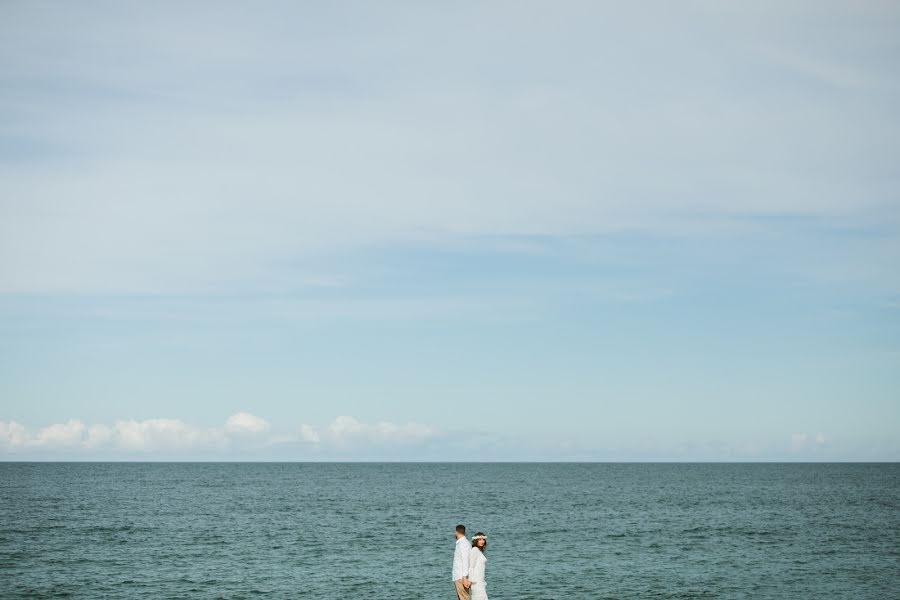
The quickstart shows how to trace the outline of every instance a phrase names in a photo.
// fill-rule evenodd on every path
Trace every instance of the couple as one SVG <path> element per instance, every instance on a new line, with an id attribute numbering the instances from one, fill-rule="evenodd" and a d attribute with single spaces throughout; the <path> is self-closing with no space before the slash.
<path id="1" fill-rule="evenodd" d="M 486 536 L 480 531 L 473 537 L 471 544 L 467 539 L 465 525 L 456 525 L 456 543 L 452 571 L 452 577 L 456 593 L 459 600 L 489 600 L 486 592 L 485 571 L 486 558 L 484 554 L 486 550 Z"/>

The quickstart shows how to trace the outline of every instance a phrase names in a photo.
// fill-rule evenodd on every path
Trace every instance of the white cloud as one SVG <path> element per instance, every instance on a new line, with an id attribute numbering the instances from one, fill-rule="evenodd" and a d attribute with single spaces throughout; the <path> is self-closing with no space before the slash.
<path id="1" fill-rule="evenodd" d="M 192 427 L 177 419 L 150 419 L 142 421 L 129 420 L 116 422 L 114 429 L 114 438 L 118 446 L 124 449 L 135 451 L 143 451 L 185 449 L 197 447 L 212 447 L 221 446 L 225 441 L 225 437 L 219 432 L 213 429 L 205 430 Z"/>
<path id="2" fill-rule="evenodd" d="M 66 422 L 50 425 L 42 428 L 35 434 L 29 433 L 26 427 L 14 421 L 8 422 L 0 421 L 0 448 L 5 448 L 11 450 L 26 448 L 45 449 L 51 449 L 71 447 L 76 447 L 83 444 L 86 430 L 84 423 L 76 419 L 72 419 Z"/>
<path id="3" fill-rule="evenodd" d="M 301 439 L 305 442 L 309 443 L 318 444 L 321 440 L 321 439 L 317 431 L 311 426 L 307 424 L 302 424 L 300 428 L 300 433 Z"/>
<path id="4" fill-rule="evenodd" d="M 338 416 L 327 428 L 328 433 L 332 439 L 338 440 L 346 439 L 353 436 L 358 435 L 367 429 L 365 425 L 354 418 L 349 416 Z"/>
<path id="5" fill-rule="evenodd" d="M 331 444 L 339 447 L 361 445 L 405 445 L 421 443 L 433 438 L 439 434 L 438 430 L 430 426 L 415 423 L 397 424 L 390 422 L 381 422 L 370 424 L 362 422 L 351 416 L 339 416 L 330 424 L 321 430 L 317 430 L 307 425 L 303 426 L 317 438 L 325 440 Z"/>
<path id="6" fill-rule="evenodd" d="M 9 451 L 86 450 L 137 452 L 148 452 L 198 448 L 212 448 L 221 447 L 228 441 L 224 430 L 196 428 L 176 419 L 120 420 L 111 426 L 104 424 L 94 424 L 88 427 L 81 420 L 73 419 L 66 422 L 49 425 L 32 434 L 21 423 L 0 421 L 0 447 Z"/>
<path id="7" fill-rule="evenodd" d="M 800 433 L 792 433 L 790 441 L 790 448 L 795 453 L 817 453 L 829 445 L 829 439 L 821 432 L 813 435 L 802 432 Z"/>
<path id="8" fill-rule="evenodd" d="M 113 430 L 108 426 L 100 424 L 96 424 L 91 426 L 88 430 L 87 438 L 84 443 L 86 448 L 93 448 L 102 446 L 110 442 L 114 434 Z"/>
<path id="9" fill-rule="evenodd" d="M 271 426 L 269 422 L 262 418 L 245 412 L 240 412 L 231 416 L 227 419 L 225 429 L 228 433 L 247 434 L 260 434 L 269 430 Z"/>
<path id="10" fill-rule="evenodd" d="M 99 424 L 87 425 L 76 419 L 47 426 L 32 434 L 20 423 L 0 421 L 0 450 L 15 454 L 61 450 L 74 453 L 82 452 L 101 453 L 111 456 L 141 454 L 154 455 L 175 452 L 240 452 L 276 446 L 301 449 L 313 446 L 322 451 L 355 449 L 405 447 L 426 442 L 440 433 L 433 427 L 417 423 L 397 424 L 391 422 L 365 423 L 351 416 L 340 416 L 324 428 L 302 423 L 294 433 L 275 431 L 269 421 L 245 411 L 229 416 L 222 427 L 205 428 L 193 426 L 178 419 L 157 418 L 142 420 L 118 420 L 113 425 Z"/>
<path id="11" fill-rule="evenodd" d="M 18 448 L 24 446 L 28 439 L 28 435 L 24 426 L 14 421 L 8 422 L 0 421 L 0 449 L 5 448 Z"/>
<path id="12" fill-rule="evenodd" d="M 86 430 L 85 424 L 78 420 L 73 419 L 61 424 L 54 424 L 41 429 L 35 437 L 30 443 L 35 446 L 39 447 L 54 448 L 80 445 L 83 441 L 83 437 Z"/>

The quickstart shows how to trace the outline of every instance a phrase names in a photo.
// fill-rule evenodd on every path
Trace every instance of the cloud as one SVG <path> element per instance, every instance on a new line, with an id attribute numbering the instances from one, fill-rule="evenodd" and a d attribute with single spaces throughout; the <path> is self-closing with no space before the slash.
<path id="1" fill-rule="evenodd" d="M 0 421 L 0 459 L 32 460 L 57 459 L 86 460 L 285 460 L 289 461 L 372 460 L 506 461 L 510 460 L 565 461 L 747 461 L 898 460 L 896 441 L 880 440 L 874 445 L 854 446 L 836 443 L 824 433 L 795 432 L 787 438 L 763 438 L 672 442 L 648 440 L 599 443 L 593 438 L 575 438 L 567 435 L 513 436 L 487 432 L 448 432 L 422 423 L 368 422 L 344 414 L 323 425 L 300 424 L 279 429 L 264 419 L 248 413 L 238 413 L 228 418 L 221 427 L 206 428 L 193 426 L 178 419 L 119 420 L 112 424 L 87 425 L 76 418 L 32 431 L 16 421 Z"/>
<path id="2" fill-rule="evenodd" d="M 317 430 L 305 424 L 306 432 L 311 432 L 314 437 L 338 447 L 365 445 L 406 445 L 422 443 L 438 435 L 438 430 L 430 426 L 415 423 L 397 424 L 390 422 L 380 422 L 372 424 L 363 423 L 351 416 L 338 416 L 331 424 L 321 430 Z"/>
<path id="3" fill-rule="evenodd" d="M 30 434 L 24 426 L 14 421 L 8 422 L 0 421 L 0 449 L 17 449 L 26 448 L 49 449 L 76 447 L 84 443 L 87 429 L 82 420 L 72 419 L 63 423 L 53 424 L 42 428 L 35 434 Z"/>
<path id="4" fill-rule="evenodd" d="M 225 429 L 228 433 L 247 434 L 260 434 L 268 431 L 271 427 L 270 423 L 264 419 L 245 412 L 239 412 L 228 418 L 226 422 Z"/>
<path id="5" fill-rule="evenodd" d="M 178 450 L 223 448 L 231 441 L 229 436 L 236 435 L 249 431 L 265 430 L 268 424 L 264 420 L 247 413 L 239 413 L 230 417 L 223 428 L 202 428 L 193 426 L 177 419 L 160 418 L 141 420 L 119 420 L 111 425 L 101 424 L 85 425 L 81 420 L 73 419 L 44 427 L 32 434 L 22 425 L 14 421 L 8 422 L 0 421 L 0 449 L 14 452 L 26 450 L 42 451 L 57 450 L 88 450 L 119 451 L 130 453 L 164 452 Z"/>
<path id="6" fill-rule="evenodd" d="M 300 433 L 301 439 L 305 442 L 309 443 L 318 444 L 321 440 L 321 438 L 316 430 L 311 426 L 307 424 L 303 424 L 300 428 Z"/>
<path id="7" fill-rule="evenodd" d="M 65 451 L 77 456 L 80 452 L 113 456 L 148 455 L 166 455 L 174 452 L 215 453 L 226 454 L 276 447 L 301 450 L 313 446 L 319 451 L 343 451 L 351 449 L 408 447 L 425 443 L 439 435 L 437 428 L 417 423 L 399 424 L 385 421 L 369 424 L 350 416 L 340 416 L 324 428 L 302 423 L 294 432 L 275 431 L 270 422 L 263 418 L 246 412 L 239 412 L 228 417 L 222 427 L 205 428 L 193 426 L 178 419 L 160 418 L 141 420 L 118 420 L 113 425 L 101 424 L 85 425 L 81 420 L 75 419 L 43 427 L 34 434 L 15 421 L 0 421 L 0 452 L 14 454 Z"/>
<path id="8" fill-rule="evenodd" d="M 14 421 L 8 422 L 0 421 L 0 449 L 17 448 L 24 446 L 28 439 L 28 435 L 24 426 Z"/>
<path id="9" fill-rule="evenodd" d="M 646 19 L 645 9 L 612 10 L 597 3 L 568 4 L 564 10 L 525 6 L 511 19 L 507 8 L 487 4 L 418 11 L 357 6 L 352 15 L 300 3 L 273 14 L 227 9 L 212 24 L 202 8 L 180 9 L 176 20 L 165 4 L 148 4 L 137 20 L 131 10 L 61 5 L 51 13 L 39 5 L 0 3 L 0 81 L 6 90 L 0 108 L 16 117 L 4 125 L 0 167 L 0 292 L 190 292 L 292 277 L 314 282 L 330 274 L 289 272 L 276 267 L 306 257 L 425 235 L 573 235 L 631 228 L 672 228 L 676 218 L 703 224 L 707 214 L 856 214 L 893 197 L 892 178 L 897 132 L 891 97 L 864 84 L 870 79 L 896 87 L 896 70 L 890 60 L 870 61 L 871 73 L 815 53 L 776 53 L 769 61 L 811 78 L 860 87 L 858 103 L 829 88 L 778 94 L 770 71 L 745 47 L 762 34 L 802 44 L 821 39 L 818 23 L 849 34 L 827 38 L 840 55 L 855 55 L 860 39 L 877 47 L 894 39 L 882 14 L 843 20 L 830 5 L 809 4 L 794 23 L 754 6 L 734 14 L 701 4 L 677 13 L 659 4 L 660 19 Z M 383 27 L 397 18 L 412 21 L 388 41 Z M 615 49 L 625 43 L 634 49 L 625 60 Z M 287 22 L 310 28 L 300 36 Z"/>
<path id="10" fill-rule="evenodd" d="M 877 88 L 880 83 L 877 78 L 869 74 L 861 68 L 847 65 L 803 55 L 787 50 L 770 46 L 758 48 L 760 54 L 786 69 L 790 69 L 819 82 L 839 88 L 864 89 Z"/>
<path id="11" fill-rule="evenodd" d="M 88 430 L 87 438 L 85 439 L 84 444 L 86 448 L 91 448 L 100 447 L 109 443 L 112 439 L 114 435 L 114 430 L 105 425 L 99 424 L 91 426 Z"/>
<path id="12" fill-rule="evenodd" d="M 793 453 L 815 453 L 819 452 L 828 446 L 830 440 L 821 432 L 813 435 L 803 432 L 792 434 L 790 440 L 790 448 Z"/>
<path id="13" fill-rule="evenodd" d="M 54 424 L 41 429 L 36 436 L 31 442 L 34 446 L 52 448 L 73 446 L 81 443 L 86 429 L 85 425 L 81 421 L 73 419 L 61 424 Z"/>
<path id="14" fill-rule="evenodd" d="M 113 437 L 119 447 L 128 450 L 144 452 L 148 451 L 182 449 L 198 447 L 213 447 L 221 445 L 226 441 L 221 432 L 213 429 L 205 430 L 190 426 L 177 419 L 150 419 L 142 421 L 119 421 L 115 424 Z"/>

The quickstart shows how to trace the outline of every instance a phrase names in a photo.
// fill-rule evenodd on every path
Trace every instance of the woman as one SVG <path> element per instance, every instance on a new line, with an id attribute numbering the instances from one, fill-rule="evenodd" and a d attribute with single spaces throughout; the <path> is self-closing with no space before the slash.
<path id="1" fill-rule="evenodd" d="M 479 531 L 472 539 L 472 548 L 469 554 L 469 571 L 470 593 L 470 600 L 488 600 L 486 589 L 485 572 L 486 558 L 484 554 L 486 550 L 487 543 L 485 534 Z"/>

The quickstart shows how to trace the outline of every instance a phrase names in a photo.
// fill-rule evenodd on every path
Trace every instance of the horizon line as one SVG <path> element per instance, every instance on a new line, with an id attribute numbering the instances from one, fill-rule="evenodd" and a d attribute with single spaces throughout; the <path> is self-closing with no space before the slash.
<path id="1" fill-rule="evenodd" d="M 743 464 L 752 465 L 773 464 L 796 465 L 861 464 L 900 464 L 900 460 L 855 460 L 801 461 L 777 460 L 763 461 L 687 460 L 622 460 L 618 461 L 588 460 L 565 461 L 561 460 L 509 460 L 487 461 L 438 461 L 378 460 L 369 461 L 363 460 L 323 460 L 319 461 L 297 460 L 91 460 L 0 460 L 0 464 L 365 464 L 378 465 L 393 464 L 422 465 L 426 464 L 441 465 L 457 465 L 480 464 L 484 465 L 517 464 L 605 464 L 613 465 L 640 464 L 652 465 L 665 464 L 697 465 L 702 464 Z"/>

